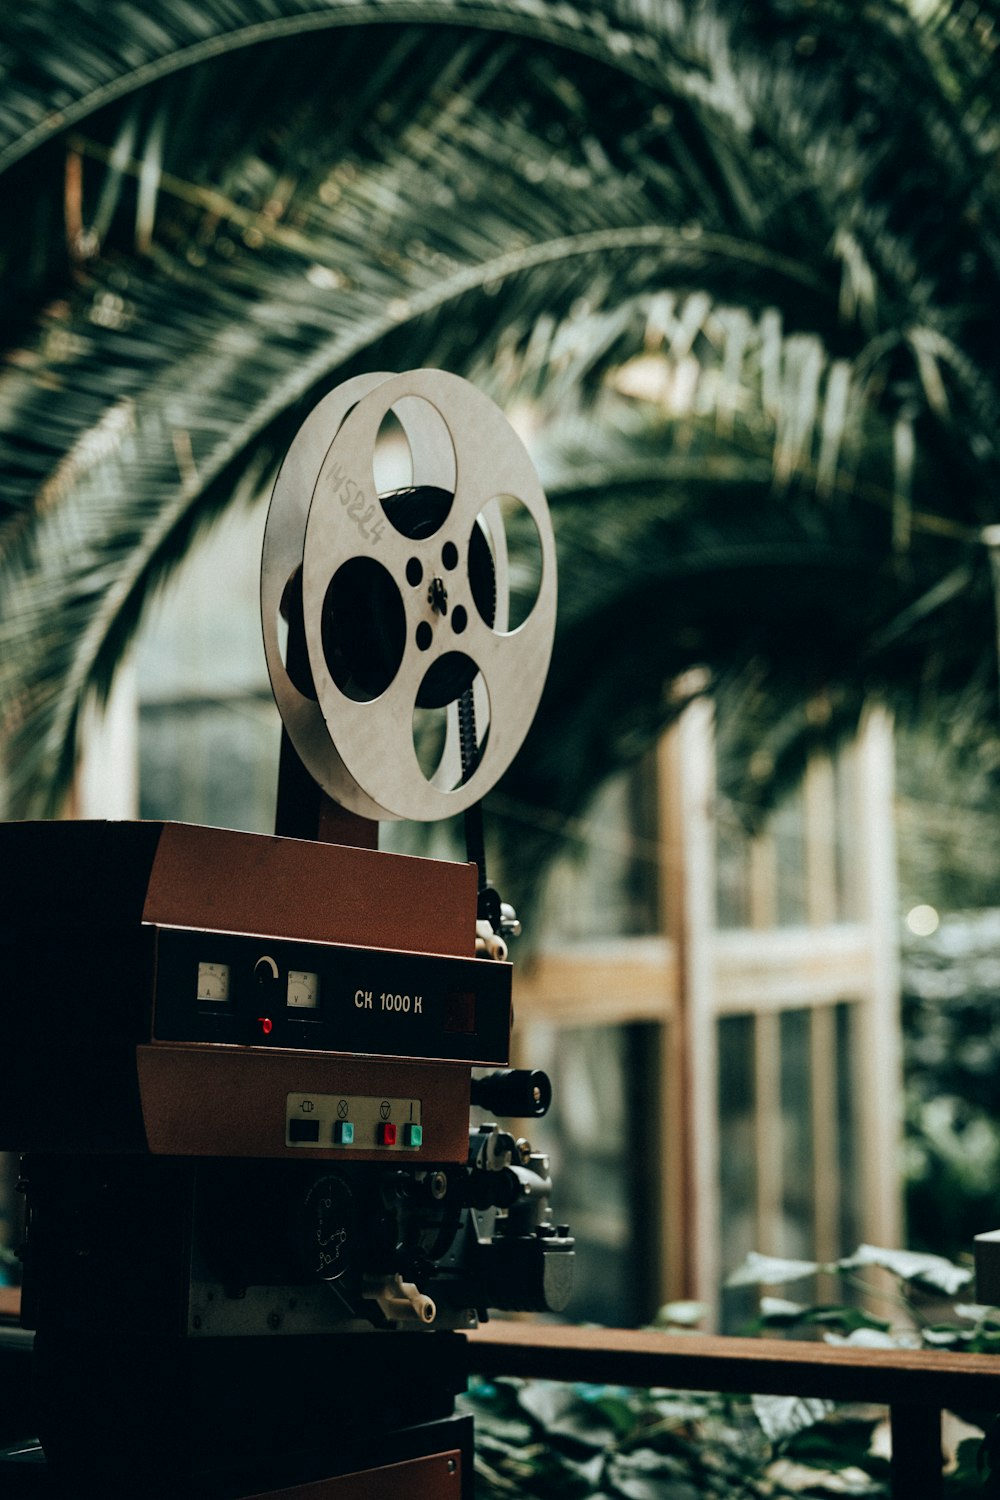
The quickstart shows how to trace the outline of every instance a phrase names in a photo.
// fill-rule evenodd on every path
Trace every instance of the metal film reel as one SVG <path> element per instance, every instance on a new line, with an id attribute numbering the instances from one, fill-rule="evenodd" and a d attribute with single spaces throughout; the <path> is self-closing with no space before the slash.
<path id="1" fill-rule="evenodd" d="M 494 785 L 521 746 L 537 707 L 551 654 L 556 606 L 555 544 L 545 498 L 527 452 L 498 407 L 474 386 L 444 371 L 420 370 L 400 375 L 374 374 L 352 378 L 325 397 L 307 418 L 288 451 L 274 487 L 264 539 L 261 597 L 265 653 L 279 711 L 297 752 L 314 779 L 340 804 L 367 818 L 430 821 L 464 811 Z M 530 534 L 539 563 L 535 597 L 526 618 L 511 627 L 511 574 L 506 511 L 516 509 L 520 535 Z M 380 431 L 390 411 L 398 421 L 408 445 L 412 484 L 378 492 L 374 456 Z M 425 716 L 444 723 L 441 750 L 429 755 L 415 723 Z M 291 617 L 287 658 L 282 646 L 281 614 Z"/>

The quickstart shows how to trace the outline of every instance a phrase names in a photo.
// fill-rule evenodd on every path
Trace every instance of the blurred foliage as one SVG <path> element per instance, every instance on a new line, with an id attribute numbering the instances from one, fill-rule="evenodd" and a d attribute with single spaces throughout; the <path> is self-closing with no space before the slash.
<path id="1" fill-rule="evenodd" d="M 946 915 L 934 935 L 904 940 L 902 973 L 905 1097 L 905 1168 L 908 1238 L 912 1244 L 946 1254 L 967 1252 L 975 1234 L 1000 1228 L 1000 1018 L 997 1003 L 1000 981 L 1000 910 Z"/>
<path id="2" fill-rule="evenodd" d="M 746 1399 L 696 1393 L 650 1392 L 613 1387 L 502 1380 L 475 1383 L 461 1406 L 476 1419 L 476 1500 L 547 1500 L 552 1497 L 581 1500 L 597 1497 L 619 1500 L 697 1500 L 702 1497 L 783 1495 L 791 1492 L 783 1486 L 777 1488 L 764 1473 L 772 1457 L 771 1448 Z"/>
<path id="3" fill-rule="evenodd" d="M 994 906 L 1000 892 L 1000 801 L 997 796 L 997 745 L 983 740 L 960 711 L 938 713 L 921 724 L 898 724 L 896 735 L 896 789 L 894 810 L 898 853 L 898 876 L 902 911 L 926 902 L 941 912 L 958 912 Z"/>
<path id="4" fill-rule="evenodd" d="M 826 1342 L 868 1348 L 950 1349 L 993 1354 L 1000 1352 L 1000 1310 L 970 1301 L 974 1279 L 970 1266 L 935 1253 L 862 1245 L 851 1254 L 829 1264 L 807 1261 L 783 1261 L 754 1253 L 729 1278 L 728 1285 L 761 1288 L 759 1317 L 748 1331 L 797 1338 L 821 1335 Z M 954 1413 L 974 1434 L 960 1438 L 945 1468 L 944 1494 L 948 1499 L 967 1496 L 992 1497 L 1000 1496 L 1000 1420 L 992 1412 L 962 1411 Z M 818 1273 L 835 1278 L 842 1301 L 818 1306 L 775 1297 L 772 1289 L 814 1278 Z M 815 1434 L 820 1453 L 829 1441 L 838 1452 L 837 1433 L 823 1434 L 824 1417 L 838 1410 L 830 1403 L 817 1403 L 814 1428 L 809 1428 L 802 1413 L 790 1406 L 788 1420 Z M 886 1494 L 884 1458 L 872 1451 L 858 1463 L 874 1486 L 846 1492 Z M 775 1420 L 783 1421 L 779 1408 Z"/>
<path id="5" fill-rule="evenodd" d="M 515 841 L 529 871 L 612 768 L 635 758 L 684 702 L 662 685 L 693 666 L 709 670 L 701 682 L 738 698 L 746 731 L 722 773 L 761 808 L 795 775 L 814 739 L 848 733 L 873 694 L 912 714 L 946 707 L 996 742 L 994 586 L 982 530 L 994 522 L 1000 453 L 1000 364 L 991 321 L 1000 291 L 997 0 L 887 0 L 860 8 L 837 0 L 600 0 L 200 0 L 197 6 L 170 0 L 35 0 L 0 17 L 0 463 L 0 727 L 7 812 L 52 811 L 72 774 L 82 705 L 106 688 L 154 592 L 221 508 L 260 492 L 304 414 L 324 390 L 358 370 L 440 364 L 476 380 L 531 425 L 558 532 L 563 584 L 555 663 L 536 727 L 503 792 L 529 814 Z M 821 725 L 802 709 L 820 693 L 830 708 Z"/>
<path id="6" fill-rule="evenodd" d="M 707 1500 L 738 1495 L 754 1500 L 807 1495 L 822 1500 L 844 1495 L 885 1498 L 890 1494 L 885 1413 L 879 1407 L 838 1405 L 821 1398 L 727 1395 L 534 1381 L 475 1381 L 461 1405 L 476 1418 L 478 1500 L 577 1500 Z M 730 1285 L 766 1288 L 752 1332 L 876 1348 L 960 1348 L 995 1353 L 1000 1346 L 1000 1311 L 963 1302 L 972 1276 L 968 1268 L 937 1256 L 864 1245 L 830 1266 L 752 1254 L 731 1278 Z M 946 1500 L 998 1496 L 995 1425 L 989 1413 L 960 1413 L 967 1430 L 948 1459 L 943 1492 Z M 773 1296 L 771 1288 L 817 1276 L 836 1277 L 843 1301 L 816 1307 Z M 662 1308 L 656 1325 L 673 1334 L 691 1329 L 690 1304 Z M 885 1317 L 866 1310 L 881 1303 Z"/>
<path id="7" fill-rule="evenodd" d="M 440 365 L 471 377 L 530 424 L 561 548 L 562 598 L 554 668 L 538 720 L 501 793 L 521 810 L 516 855 L 528 873 L 612 768 L 636 758 L 690 695 L 710 690 L 732 699 L 740 723 L 719 774 L 759 811 L 797 774 L 812 743 L 849 734 L 872 696 L 908 715 L 958 726 L 956 744 L 991 791 L 998 763 L 995 590 L 990 545 L 1000 473 L 1000 84 L 998 0 L 688 0 L 34 0 L 0 15 L 0 796 L 6 814 L 51 813 L 72 777 L 82 708 L 107 688 L 155 592 L 223 508 L 261 494 L 304 414 L 331 385 L 363 369 Z M 701 1494 L 782 1494 L 783 1479 L 748 1477 L 776 1451 L 745 1405 L 693 1397 L 693 1414 L 668 1397 L 576 1394 L 561 1437 L 550 1408 L 501 1387 L 475 1396 L 494 1493 Z M 995 1149 L 975 1123 L 991 1111 L 986 1003 L 930 1004 L 914 991 L 908 1016 L 914 1060 L 911 1124 L 926 1171 L 988 1182 Z M 786 1438 L 780 1454 L 815 1469 L 867 1453 L 863 1422 L 823 1450 L 814 1425 Z M 955 1072 L 943 1115 L 941 1069 Z"/>

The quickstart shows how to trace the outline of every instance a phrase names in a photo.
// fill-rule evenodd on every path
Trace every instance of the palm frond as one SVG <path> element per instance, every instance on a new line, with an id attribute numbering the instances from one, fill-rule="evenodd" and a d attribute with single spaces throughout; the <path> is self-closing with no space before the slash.
<path id="1" fill-rule="evenodd" d="M 664 676 L 706 662 L 723 685 L 753 675 L 776 693 L 841 683 L 845 723 L 869 691 L 896 689 L 907 671 L 950 692 L 981 668 L 989 593 L 978 532 L 993 520 L 1000 467 L 1000 369 L 985 315 L 1000 290 L 996 90 L 983 33 L 921 20 L 902 3 L 848 10 L 835 0 L 701 5 L 460 0 L 237 0 L 117 6 L 114 29 L 89 4 L 42 1 L 1 23 L 7 70 L 0 88 L 0 171 L 0 200 L 29 206 L 0 220 L 6 360 L 0 372 L 0 727 L 12 810 L 54 806 L 72 765 L 80 704 L 109 680 L 149 597 L 205 524 L 237 495 L 258 489 L 315 397 L 357 368 L 439 364 L 480 379 L 511 406 L 530 402 L 547 426 L 541 454 L 555 501 L 566 582 L 559 667 L 537 734 L 565 719 L 581 753 L 570 777 L 539 741 L 531 793 L 570 807 L 665 720 Z M 585 703 L 568 701 L 573 663 L 597 662 Z M 971 584 L 931 610 L 947 579 L 967 575 Z M 807 650 L 809 606 L 822 639 Z"/>
<path id="2" fill-rule="evenodd" d="M 650 72 L 656 53 L 631 5 L 613 6 L 591 3 L 566 3 L 551 7 L 524 0 L 301 0 L 242 0 L 234 5 L 215 0 L 179 5 L 176 0 L 120 0 L 113 12 L 97 9 L 87 0 L 38 0 L 30 7 L 6 15 L 0 36 L 4 45 L 4 99 L 0 114 L 0 171 L 60 132 L 127 94 L 152 85 L 178 71 L 189 70 L 236 51 L 335 28 L 406 22 L 460 26 L 553 42 L 602 57 L 617 54 L 624 70 Z"/>
<path id="3" fill-rule="evenodd" d="M 696 415 L 671 423 L 668 437 L 652 423 L 644 430 L 626 413 L 613 423 L 605 410 L 602 422 L 575 422 L 550 461 L 543 460 L 560 545 L 562 602 L 552 674 L 528 747 L 507 778 L 504 790 L 521 803 L 573 815 L 605 776 L 637 755 L 683 703 L 664 694 L 663 685 L 698 663 L 705 671 L 701 688 L 742 703 L 722 756 L 720 778 L 728 795 L 738 794 L 749 822 L 763 815 L 796 779 L 817 741 L 834 742 L 854 729 L 868 702 L 888 702 L 902 714 L 917 716 L 928 694 L 941 705 L 958 702 L 979 678 L 995 618 L 988 558 L 975 536 L 914 535 L 903 575 L 895 568 L 890 514 L 874 524 L 863 506 L 805 503 L 810 476 L 802 475 L 791 494 L 775 490 L 772 455 L 762 443 L 755 454 L 737 432 L 722 440 L 716 422 Z M 819 722 L 808 706 L 821 697 L 830 708 Z"/>

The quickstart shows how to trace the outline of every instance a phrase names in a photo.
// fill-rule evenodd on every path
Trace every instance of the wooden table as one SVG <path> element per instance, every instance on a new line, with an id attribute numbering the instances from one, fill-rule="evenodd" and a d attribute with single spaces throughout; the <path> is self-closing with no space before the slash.
<path id="1" fill-rule="evenodd" d="M 950 1409 L 1000 1412 L 1000 1360 L 996 1356 L 941 1350 L 872 1349 L 783 1340 L 694 1335 L 493 1321 L 468 1335 L 470 1372 L 490 1376 L 542 1377 L 553 1380 L 736 1393 L 791 1395 L 888 1406 L 892 1438 L 891 1493 L 895 1500 L 936 1500 L 942 1493 L 941 1411 Z"/>

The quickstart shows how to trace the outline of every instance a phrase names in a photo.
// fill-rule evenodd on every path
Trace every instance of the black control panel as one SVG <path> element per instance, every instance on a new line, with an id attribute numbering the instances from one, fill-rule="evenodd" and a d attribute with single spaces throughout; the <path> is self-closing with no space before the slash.
<path id="1" fill-rule="evenodd" d="M 474 1064 L 507 1063 L 511 1017 L 511 967 L 504 962 L 283 940 L 176 928 L 156 929 L 154 1037 L 161 1040 L 257 1045 L 380 1056 L 454 1060 Z"/>

